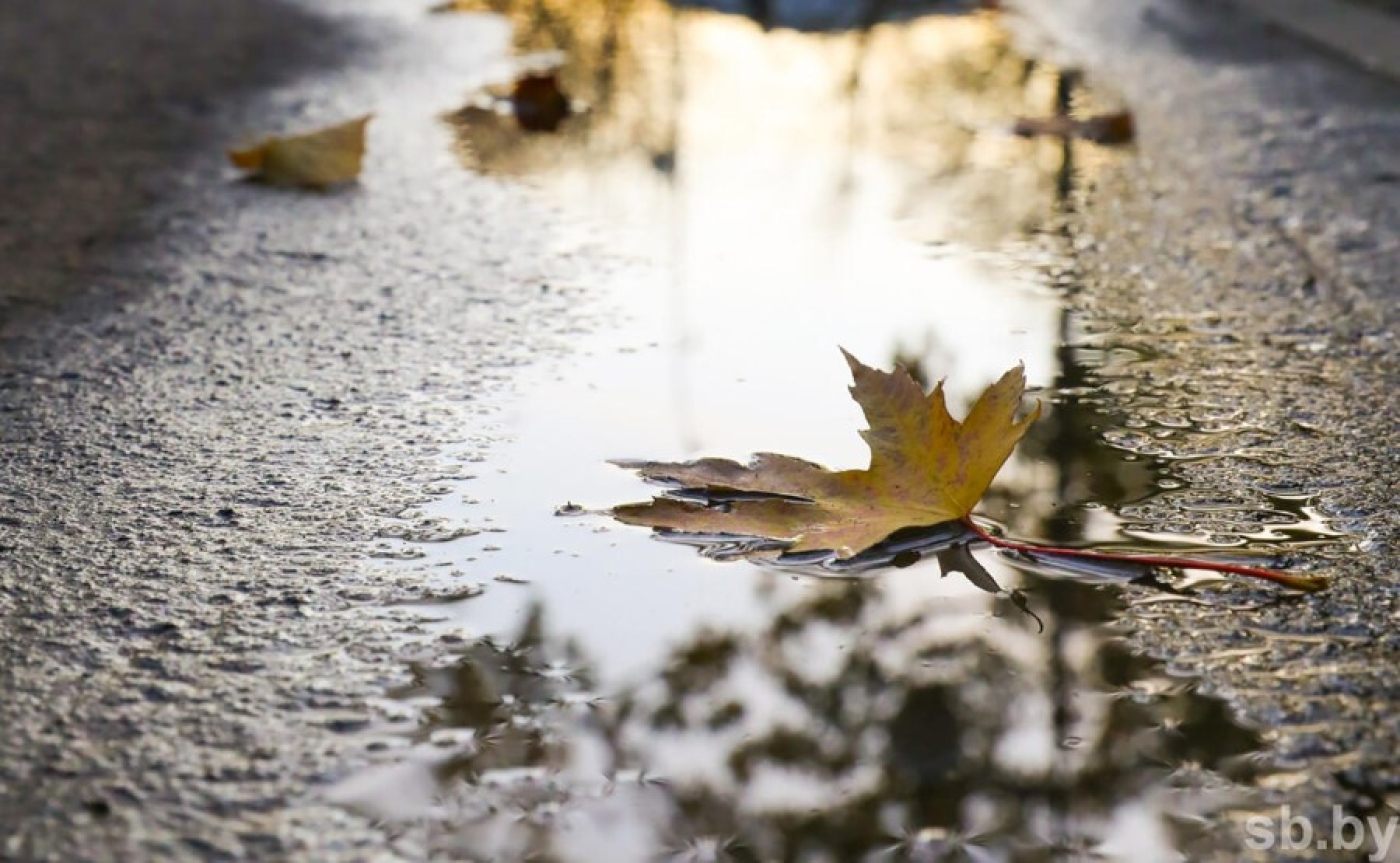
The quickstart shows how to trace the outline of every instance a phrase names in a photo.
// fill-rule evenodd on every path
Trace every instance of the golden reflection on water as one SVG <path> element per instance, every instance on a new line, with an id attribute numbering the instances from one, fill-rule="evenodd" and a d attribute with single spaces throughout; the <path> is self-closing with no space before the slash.
<path id="1" fill-rule="evenodd" d="M 1059 73 L 1017 56 L 993 16 L 932 16 L 861 32 L 818 34 L 763 29 L 745 18 L 639 0 L 608 4 L 494 4 L 516 22 L 522 70 L 556 62 L 560 87 L 581 109 L 552 133 L 533 132 L 518 123 L 499 94 L 479 94 L 449 118 L 462 158 L 472 169 L 525 180 L 602 227 L 609 246 L 656 262 L 659 280 L 619 301 L 641 330 L 655 332 L 676 371 L 671 386 L 682 450 L 727 444 L 736 418 L 761 417 L 779 403 L 767 381 L 781 381 L 786 402 L 810 402 L 806 385 L 840 393 L 843 384 L 837 344 L 870 362 L 923 361 L 943 377 L 954 401 L 968 398 L 1019 360 L 1026 362 L 1032 383 L 1048 383 L 1059 333 L 1057 297 L 1034 289 L 1036 248 L 1024 236 L 1054 212 L 1069 144 L 1014 138 L 1008 129 L 1018 113 L 1044 114 L 1054 102 Z M 713 409 L 737 379 L 751 380 L 756 398 L 724 411 Z M 768 442 L 821 460 L 841 461 L 844 451 L 780 440 Z M 1020 247 L 1023 259 L 1003 254 L 986 259 L 967 249 L 993 240 Z M 658 295 L 665 308 L 647 306 Z"/>
<path id="2" fill-rule="evenodd" d="M 1060 188 L 1065 147 L 1058 141 L 1017 139 L 1008 132 L 1017 116 L 1047 114 L 1053 107 L 1059 71 L 1018 56 L 995 15 L 931 16 L 863 31 L 816 35 L 788 30 L 766 31 L 748 19 L 643 0 L 611 3 L 486 3 L 515 21 L 518 45 L 527 64 L 532 53 L 559 51 L 561 88 L 585 108 L 555 135 L 536 135 L 485 103 L 469 105 L 451 117 L 464 161 L 482 171 L 519 177 L 549 177 L 551 184 L 606 191 L 608 199 L 594 202 L 625 214 L 639 205 L 617 198 L 645 198 L 652 184 L 687 186 L 698 196 L 724 194 L 783 209 L 801 206 L 839 214 L 854 205 L 852 186 L 877 184 L 886 214 L 907 223 L 910 235 L 941 239 L 1005 237 L 1041 224 Z M 789 176 L 771 169 L 797 158 Z M 796 179 L 809 194 L 793 194 Z"/>
<path id="3" fill-rule="evenodd" d="M 1096 146 L 1010 135 L 1013 120 L 1088 102 L 1075 77 L 1017 54 L 997 14 L 931 15 L 838 34 L 764 29 L 748 18 L 642 0 L 582 2 L 495 0 L 482 5 L 513 20 L 522 69 L 554 65 L 560 86 L 581 108 L 552 134 L 522 128 L 499 95 L 480 94 L 449 118 L 462 159 L 475 170 L 525 180 L 604 226 L 608 244 L 660 263 L 661 281 L 621 302 L 661 343 L 673 373 L 665 388 L 671 398 L 646 400 L 643 415 L 618 403 L 602 411 L 640 428 L 666 412 L 677 428 L 672 454 L 744 454 L 755 449 L 778 449 L 837 466 L 860 464 L 859 439 L 837 432 L 850 421 L 811 413 L 801 425 L 790 420 L 794 405 L 818 405 L 846 384 L 836 344 L 877 365 L 896 362 L 944 381 L 953 401 L 968 400 L 1015 362 L 1026 362 L 1032 386 L 1078 388 L 1085 382 L 1061 346 L 1071 337 L 1057 295 L 1041 286 L 1045 247 L 1033 234 L 1054 218 L 1073 182 L 1108 157 Z M 1146 466 L 1077 464 L 1103 454 L 1089 417 L 1051 409 L 1021 449 L 1037 458 L 1014 458 L 999 483 L 1036 514 L 1064 502 L 1133 500 L 1150 492 L 1152 478 Z M 623 449 L 605 455 L 663 457 L 668 452 Z M 1026 521 L 1001 506 L 994 516 Z"/>

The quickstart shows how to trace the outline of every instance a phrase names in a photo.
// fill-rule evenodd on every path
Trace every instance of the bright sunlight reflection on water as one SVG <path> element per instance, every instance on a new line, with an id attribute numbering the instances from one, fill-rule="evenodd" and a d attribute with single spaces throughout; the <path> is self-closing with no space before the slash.
<path id="1" fill-rule="evenodd" d="M 687 630 L 704 607 L 746 615 L 718 581 L 751 587 L 752 573 L 705 573 L 689 597 L 681 579 L 656 577 L 654 568 L 697 567 L 671 550 L 638 549 L 633 532 L 590 518 L 584 530 L 625 531 L 627 549 L 577 551 L 574 525 L 552 518 L 552 508 L 570 501 L 597 508 L 648 495 L 648 489 L 605 461 L 621 457 L 669 458 L 711 454 L 742 458 L 756 449 L 789 452 L 833 466 L 859 466 L 866 458 L 860 412 L 845 391 L 850 377 L 837 345 L 874 364 L 913 363 L 946 380 L 953 405 L 965 404 L 1007 368 L 1024 361 L 1032 387 L 1052 382 L 1060 333 L 1060 303 L 1037 267 L 1047 254 L 1023 235 L 1036 209 L 1045 217 L 1054 204 L 1057 147 L 1011 138 L 995 120 L 1029 111 L 1053 93 L 1053 73 L 1025 68 L 992 20 L 931 18 L 865 35 L 817 36 L 788 31 L 764 32 L 739 17 L 697 13 L 676 16 L 656 6 L 636 30 L 668 39 L 623 53 L 608 89 L 585 90 L 592 108 L 554 136 L 528 135 L 494 111 L 454 116 L 469 165 L 528 179 L 588 224 L 564 244 L 604 242 L 631 253 L 636 265 L 613 272 L 599 285 L 618 324 L 588 336 L 579 357 L 516 404 L 503 423 L 517 438 L 498 473 L 494 464 L 464 488 L 509 534 L 483 541 L 482 562 L 525 577 L 562 570 L 556 550 L 579 554 L 579 569 L 636 574 L 642 582 L 614 596 L 588 578 L 558 577 L 569 606 L 549 613 L 574 617 L 589 640 L 628 642 L 595 648 L 633 666 L 657 655 L 657 649 L 636 650 L 636 632 L 596 633 L 596 622 L 654 592 L 648 612 L 660 635 Z M 447 500 L 436 514 L 475 518 Z M 1004 476 L 1038 469 L 1012 461 Z M 978 206 L 995 193 L 1015 202 Z M 942 142 L 956 154 L 920 152 Z"/>

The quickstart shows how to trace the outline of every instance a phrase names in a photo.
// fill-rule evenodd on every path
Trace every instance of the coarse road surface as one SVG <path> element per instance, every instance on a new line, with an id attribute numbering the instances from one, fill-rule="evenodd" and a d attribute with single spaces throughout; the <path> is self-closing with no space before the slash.
<path id="1" fill-rule="evenodd" d="M 422 589 L 373 565 L 376 532 L 445 479 L 437 456 L 446 445 L 474 448 L 489 464 L 494 413 L 524 365 L 567 357 L 576 332 L 601 326 L 577 285 L 617 264 L 602 247 L 558 255 L 545 242 L 560 215 L 518 187 L 457 169 L 437 114 L 453 106 L 509 49 L 509 32 L 494 18 L 432 19 L 388 0 L 360 4 L 248 2 L 233 8 L 181 0 L 138 0 L 115 7 L 54 0 L 0 5 L 0 275 L 0 724 L 0 860 L 351 860 L 412 858 L 368 818 L 326 803 L 317 790 L 364 760 L 343 734 L 368 723 L 366 702 L 404 679 L 403 647 L 415 633 L 374 611 Z M 1400 88 L 1224 3 L 1199 0 L 1025 0 L 1027 50 L 1084 69 L 1097 86 L 1120 93 L 1136 113 L 1139 152 L 1084 191 L 1066 226 L 1080 288 L 1069 301 L 1094 332 L 1131 332 L 1150 360 L 1103 375 L 1122 413 L 1150 418 L 1202 399 L 1260 429 L 1245 457 L 1182 459 L 1191 486 L 1254 500 L 1271 493 L 1303 496 L 1355 542 L 1302 561 L 1335 577 L 1331 591 L 1278 603 L 1272 591 L 1235 588 L 1241 612 L 1185 603 L 1135 607 L 1132 643 L 1195 675 L 1272 736 L 1276 796 L 1326 823 L 1332 805 L 1396 807 L 1400 786 L 1400 631 L 1396 311 L 1400 308 Z M 232 180 L 222 149 L 266 131 L 335 121 L 373 109 L 370 160 L 361 186 L 328 196 L 287 195 Z M 1167 443 L 1188 454 L 1203 443 L 1183 431 Z"/>

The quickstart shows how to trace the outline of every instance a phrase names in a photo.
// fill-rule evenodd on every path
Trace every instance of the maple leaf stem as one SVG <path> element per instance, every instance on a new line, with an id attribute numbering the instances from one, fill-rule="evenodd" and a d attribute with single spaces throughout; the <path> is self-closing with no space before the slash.
<path id="1" fill-rule="evenodd" d="M 1186 569 L 1200 569 L 1249 577 L 1269 581 L 1294 590 L 1312 592 L 1324 589 L 1328 584 L 1328 578 L 1324 576 L 1292 575 L 1260 567 L 1171 556 L 1124 554 L 1083 549 L 1066 549 L 1019 542 L 995 536 L 980 527 L 969 514 L 960 520 L 982 539 L 996 547 L 1036 555 L 1101 560 L 1149 566 L 1156 566 Z"/>

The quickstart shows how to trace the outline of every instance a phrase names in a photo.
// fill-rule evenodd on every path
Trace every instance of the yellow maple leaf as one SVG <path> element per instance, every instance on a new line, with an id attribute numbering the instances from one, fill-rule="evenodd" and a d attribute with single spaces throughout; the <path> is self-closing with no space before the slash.
<path id="1" fill-rule="evenodd" d="M 361 171 L 365 147 L 365 130 L 373 115 L 366 115 L 343 123 L 301 135 L 268 138 L 248 148 L 228 151 L 228 157 L 234 165 L 249 172 L 251 176 L 272 185 L 322 189 L 356 180 Z"/>
<path id="2" fill-rule="evenodd" d="M 954 420 L 948 412 L 941 382 L 927 395 L 904 369 L 886 372 L 867 367 L 843 350 L 853 375 L 852 397 L 861 405 L 870 427 L 861 433 L 872 451 L 868 469 L 833 472 L 811 462 L 773 453 L 759 453 L 746 465 L 713 457 L 685 463 L 618 461 L 644 477 L 704 493 L 700 496 L 728 500 L 717 507 L 669 496 L 613 508 L 613 516 L 626 523 L 683 531 L 764 537 L 788 542 L 788 551 L 831 550 L 846 558 L 878 543 L 899 529 L 957 520 L 969 515 L 1030 424 L 1039 417 L 1039 403 L 1020 421 L 1015 420 L 1025 388 L 1024 370 L 1018 365 L 985 390 L 962 423 Z"/>

